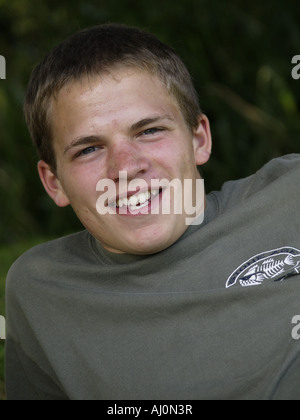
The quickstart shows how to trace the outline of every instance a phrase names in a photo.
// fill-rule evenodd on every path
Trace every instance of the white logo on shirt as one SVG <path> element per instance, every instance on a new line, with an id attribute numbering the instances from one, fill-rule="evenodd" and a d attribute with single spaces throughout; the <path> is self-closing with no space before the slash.
<path id="1" fill-rule="evenodd" d="M 266 280 L 278 281 L 282 281 L 289 277 L 296 275 L 300 273 L 300 252 L 298 249 L 290 247 L 286 247 L 273 250 L 254 256 L 240 266 L 231 274 L 226 283 L 226 288 L 229 288 L 233 286 L 238 285 L 245 287 L 260 285 Z"/>

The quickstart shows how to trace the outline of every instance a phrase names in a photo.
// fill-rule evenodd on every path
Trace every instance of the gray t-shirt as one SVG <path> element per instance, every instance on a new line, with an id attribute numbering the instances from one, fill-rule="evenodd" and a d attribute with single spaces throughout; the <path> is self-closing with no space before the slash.
<path id="1" fill-rule="evenodd" d="M 226 183 L 221 191 L 208 194 L 204 223 L 199 226 L 191 226 L 181 238 L 169 248 L 157 254 L 145 257 L 113 254 L 107 251 L 86 231 L 81 232 L 34 248 L 21 257 L 12 267 L 7 277 L 7 314 L 6 381 L 8 399 L 30 399 L 177 400 L 300 399 L 300 343 L 292 334 L 294 316 L 300 314 L 300 226 L 299 205 L 300 155 L 290 155 L 272 161 L 255 175 L 245 179 Z"/>

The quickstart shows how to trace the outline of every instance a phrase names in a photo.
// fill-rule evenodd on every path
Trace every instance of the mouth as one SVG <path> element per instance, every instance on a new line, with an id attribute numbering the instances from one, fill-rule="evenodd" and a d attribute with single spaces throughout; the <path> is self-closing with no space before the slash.
<path id="1" fill-rule="evenodd" d="M 150 214 L 154 203 L 158 203 L 160 202 L 163 190 L 162 188 L 158 189 L 150 190 L 143 192 L 138 193 L 126 197 L 120 198 L 114 203 L 113 202 L 110 206 L 115 209 L 117 214 L 120 215 L 131 216 L 135 216 L 141 214 Z"/>

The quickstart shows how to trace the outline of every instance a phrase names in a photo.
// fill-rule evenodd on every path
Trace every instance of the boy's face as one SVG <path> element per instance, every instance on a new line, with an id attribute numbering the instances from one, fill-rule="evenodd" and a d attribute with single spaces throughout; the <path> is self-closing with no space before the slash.
<path id="1" fill-rule="evenodd" d="M 44 161 L 39 162 L 39 173 L 46 190 L 58 206 L 65 206 L 70 204 L 85 227 L 108 250 L 114 252 L 146 255 L 158 252 L 170 246 L 181 237 L 187 228 L 186 219 L 187 215 L 184 211 L 177 215 L 173 209 L 174 194 L 169 195 L 171 214 L 165 214 L 161 211 L 163 200 L 168 197 L 164 190 L 152 196 L 151 201 L 139 204 L 129 210 L 126 205 L 126 199 L 139 190 L 129 191 L 128 186 L 132 180 L 142 180 L 150 193 L 151 180 L 171 180 L 178 179 L 183 183 L 185 179 L 192 179 L 194 184 L 200 177 L 196 166 L 204 164 L 209 158 L 211 147 L 211 138 L 208 120 L 205 116 L 199 117 L 199 127 L 192 133 L 187 126 L 176 100 L 170 95 L 159 79 L 145 72 L 127 69 L 115 71 L 108 75 L 79 83 L 73 83 L 61 90 L 56 100 L 52 102 L 51 115 L 53 127 L 54 147 L 57 164 L 57 172 L 56 177 Z M 115 214 L 100 214 L 97 208 L 97 203 L 103 192 L 96 191 L 99 181 L 105 179 L 113 181 L 117 192 L 123 199 L 123 210 L 116 209 Z M 109 198 L 110 205 L 117 201 L 119 196 Z M 141 201 L 147 200 L 149 193 L 145 192 Z"/>

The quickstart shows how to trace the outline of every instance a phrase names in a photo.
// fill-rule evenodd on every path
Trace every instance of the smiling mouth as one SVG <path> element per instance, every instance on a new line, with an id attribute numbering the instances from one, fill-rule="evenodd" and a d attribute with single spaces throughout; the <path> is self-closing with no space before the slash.
<path id="1" fill-rule="evenodd" d="M 116 209 L 117 214 L 126 215 L 136 214 L 138 212 L 143 209 L 150 209 L 152 201 L 162 193 L 162 188 L 157 189 L 136 194 L 132 195 L 128 198 L 126 197 L 118 199 L 117 201 L 110 206 Z M 147 214 L 147 212 L 144 213 Z"/>

